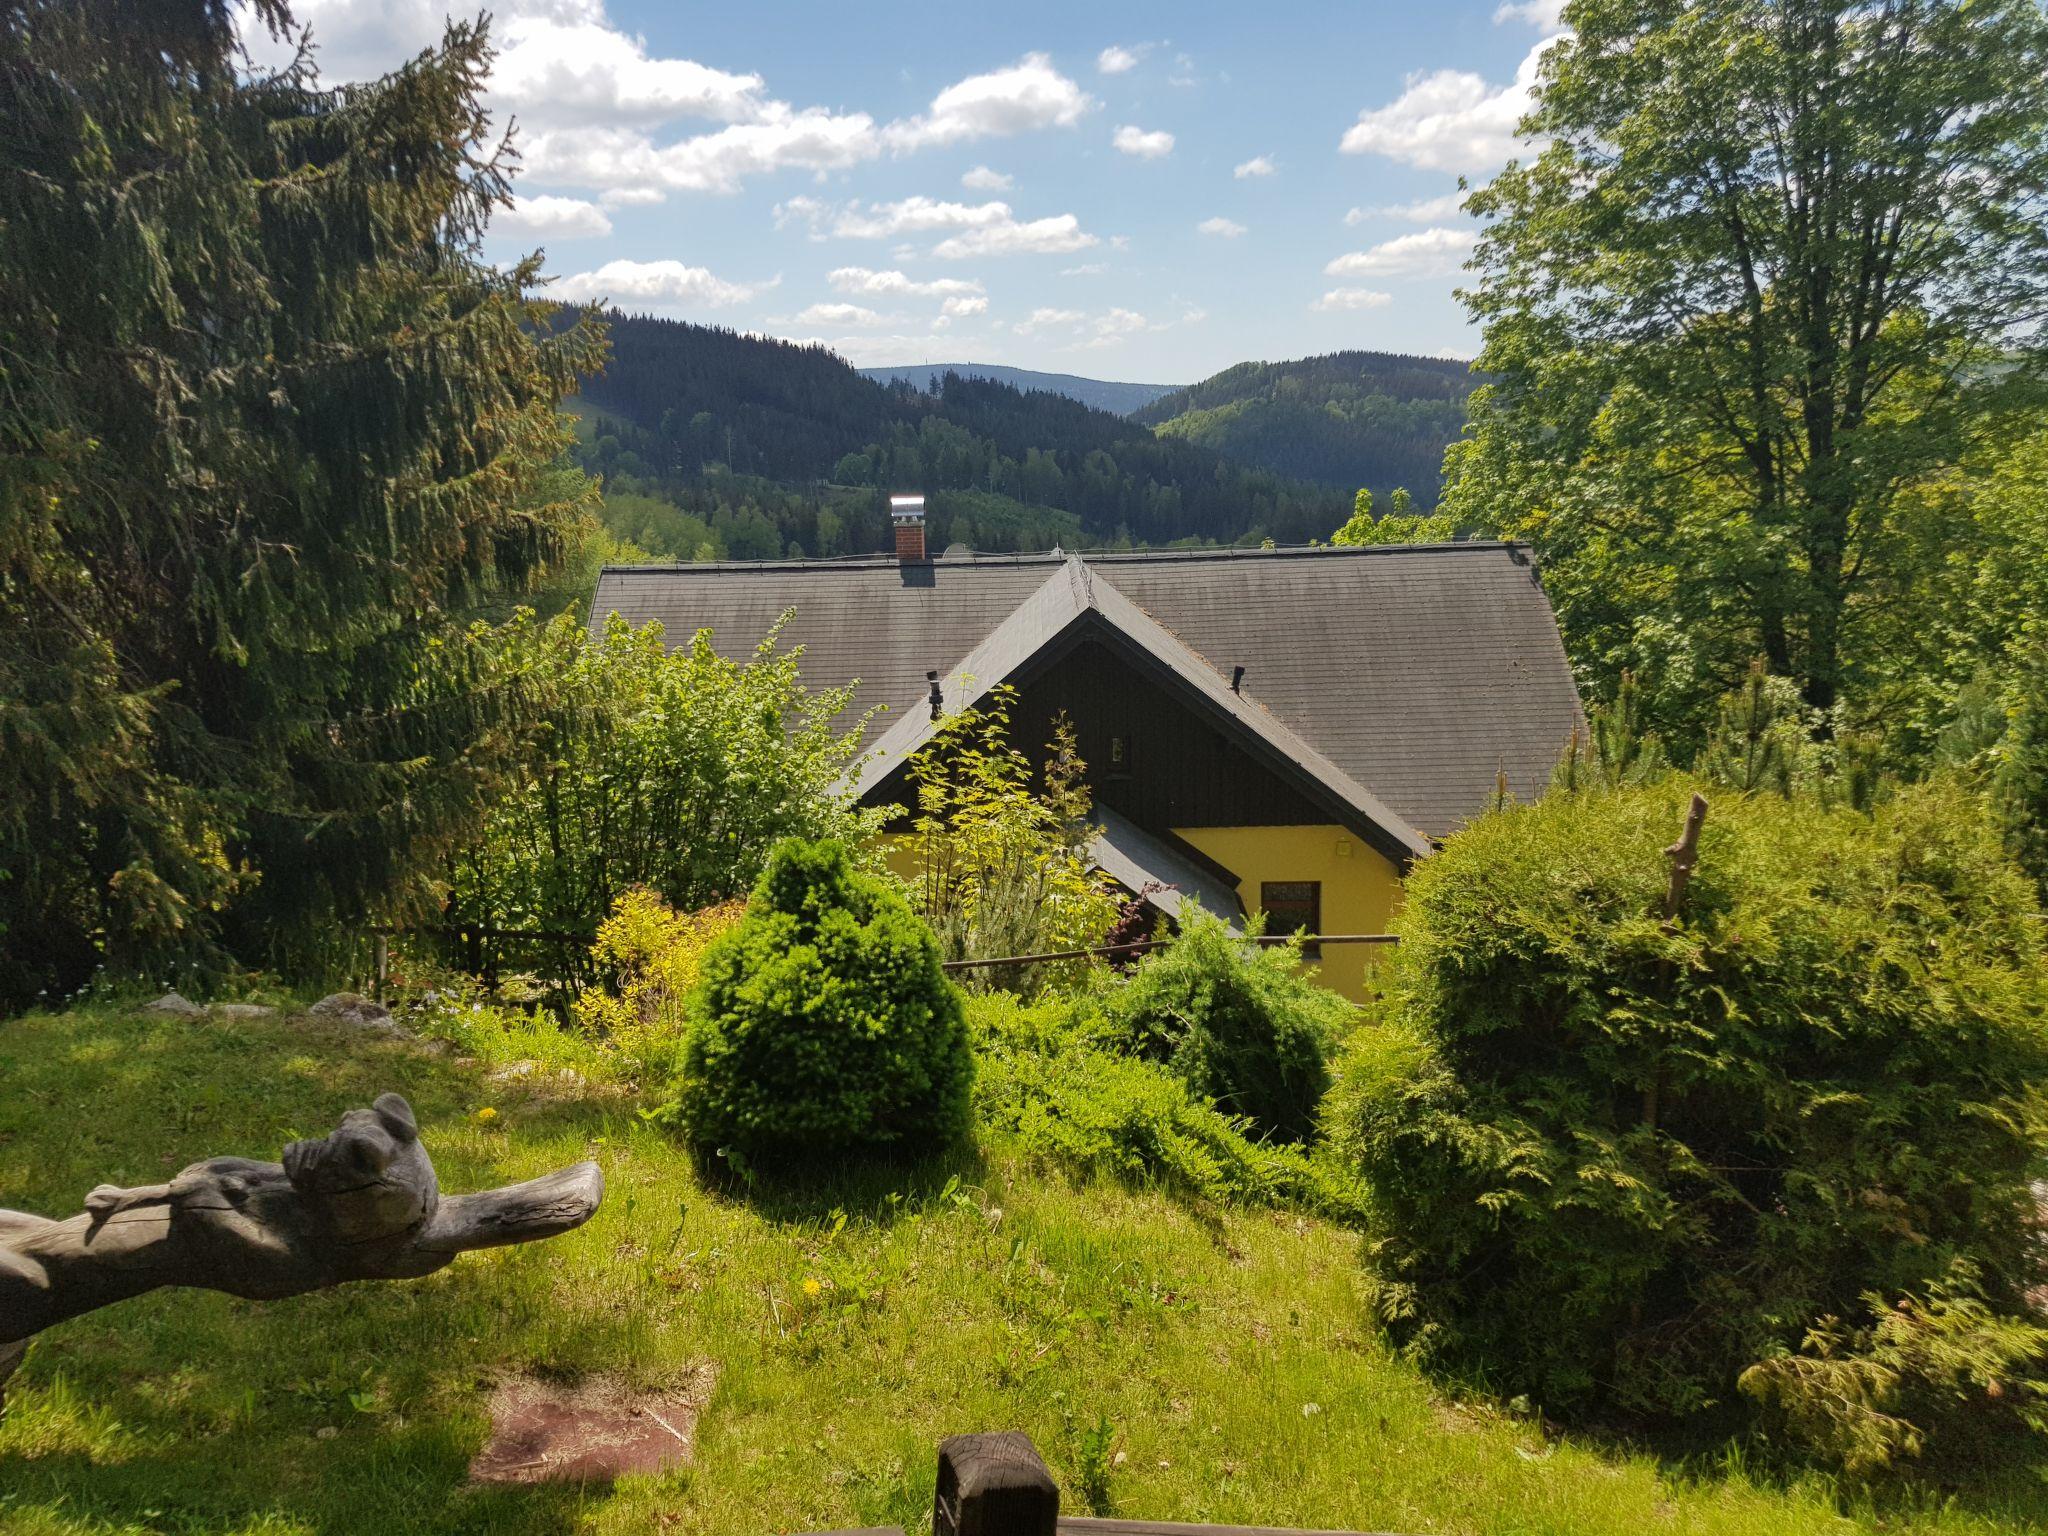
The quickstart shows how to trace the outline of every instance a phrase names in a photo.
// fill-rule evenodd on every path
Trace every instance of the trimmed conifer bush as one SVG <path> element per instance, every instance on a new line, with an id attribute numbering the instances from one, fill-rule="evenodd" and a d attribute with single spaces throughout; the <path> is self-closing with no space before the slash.
<path id="1" fill-rule="evenodd" d="M 1194 910 L 1174 943 L 1147 956 L 1106 1008 L 1112 1035 L 1131 1053 L 1165 1063 L 1192 1088 L 1229 1114 L 1245 1117 L 1264 1133 L 1304 1140 L 1315 1128 L 1317 1108 L 1329 1084 L 1328 1057 L 1351 1016 L 1350 1005 L 1302 971 L 1299 952 L 1292 946 L 1261 948 L 1232 933 L 1219 918 Z"/>
<path id="2" fill-rule="evenodd" d="M 1953 786 L 1908 789 L 1868 814 L 1769 795 L 1716 791 L 1680 920 L 1665 923 L 1666 858 L 1694 784 L 1673 778 L 1647 787 L 1565 793 L 1481 818 L 1411 875 L 1385 1024 L 1359 1031 L 1325 1110 L 1331 1143 L 1365 1174 L 1377 1309 L 1396 1336 L 1424 1360 L 1533 1397 L 1546 1411 L 1620 1413 L 1641 1421 L 1733 1419 L 1758 1400 L 1792 1430 L 1836 1412 L 1882 1416 L 1931 1396 L 1876 1353 L 1859 1379 L 1884 1388 L 1824 1410 L 1805 1400 L 1845 1374 L 1769 1362 L 1902 1347 L 1867 1328 L 1872 1309 L 1942 1312 L 1939 1376 L 1978 1408 L 2039 1414 L 2044 1362 L 2002 1324 L 2028 1316 L 2026 1293 L 2042 1279 L 2029 1179 L 2042 1166 L 2047 997 L 2033 889 L 2005 857 L 1980 801 Z M 1884 1440 L 1882 1425 L 1835 1423 L 1836 1444 Z M 1995 1361 L 2007 1379 L 1969 1384 L 1958 1360 Z M 1891 1435 L 1893 1446 L 1917 1451 L 1918 1435 Z"/>
<path id="3" fill-rule="evenodd" d="M 700 1150 L 745 1165 L 831 1155 L 860 1148 L 941 1146 L 963 1133 L 973 1066 L 960 999 L 941 969 L 938 942 L 889 882 L 858 869 L 845 843 L 831 839 L 810 843 L 793 839 L 777 845 L 737 927 L 704 953 L 700 982 L 690 998 L 687 1036 L 675 1096 L 666 1114 Z"/>

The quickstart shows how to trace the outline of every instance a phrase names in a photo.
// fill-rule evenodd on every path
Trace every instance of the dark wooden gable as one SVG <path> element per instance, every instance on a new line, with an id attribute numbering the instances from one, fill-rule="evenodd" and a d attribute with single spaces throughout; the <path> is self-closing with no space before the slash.
<path id="1" fill-rule="evenodd" d="M 1332 817 L 1251 757 L 1220 728 L 1097 639 L 1085 639 L 1021 681 L 1012 718 L 1013 741 L 1038 761 L 1062 710 L 1074 724 L 1094 797 L 1141 827 L 1156 832 L 1176 827 L 1318 824 Z M 1119 741 L 1125 761 L 1120 768 L 1113 759 Z"/>

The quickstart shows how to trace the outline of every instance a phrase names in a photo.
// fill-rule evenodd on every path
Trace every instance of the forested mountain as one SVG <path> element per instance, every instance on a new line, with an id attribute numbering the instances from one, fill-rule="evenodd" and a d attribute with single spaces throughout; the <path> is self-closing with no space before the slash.
<path id="1" fill-rule="evenodd" d="M 1350 496 L 1266 469 L 1244 467 L 1185 437 L 1169 436 L 1055 393 L 945 373 L 936 391 L 873 382 L 826 350 L 659 319 L 612 314 L 612 361 L 579 402 L 581 460 L 606 478 L 612 532 L 657 555 L 756 557 L 872 552 L 886 547 L 886 494 L 922 490 L 929 500 L 930 540 L 990 550 L 1273 539 L 1288 543 L 1326 536 L 1344 520 Z"/>
<path id="2" fill-rule="evenodd" d="M 1097 409 L 1127 416 L 1165 395 L 1174 392 L 1177 386 L 1102 380 L 998 365 L 970 363 L 936 363 L 860 369 L 862 376 L 886 385 L 901 382 L 923 390 L 947 373 L 1005 383 L 1025 391 L 1044 391 L 1066 396 Z"/>
<path id="3" fill-rule="evenodd" d="M 1341 489 L 1371 488 L 1382 499 L 1396 487 L 1407 487 L 1420 507 L 1434 504 L 1440 489 L 1443 451 L 1463 430 L 1466 398 L 1479 381 L 1463 362 L 1393 354 L 1351 351 L 1280 363 L 1246 362 L 1160 398 L 1134 413 L 1133 420 L 1159 428 L 1160 434 L 1209 447 L 1242 464 L 1267 468 Z"/>

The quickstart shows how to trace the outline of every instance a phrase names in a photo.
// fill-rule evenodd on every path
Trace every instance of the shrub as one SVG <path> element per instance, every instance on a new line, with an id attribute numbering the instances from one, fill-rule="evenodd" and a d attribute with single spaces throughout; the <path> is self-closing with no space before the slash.
<path id="1" fill-rule="evenodd" d="M 615 977 L 616 991 L 588 988 L 575 1000 L 574 1017 L 584 1032 L 605 1042 L 634 1069 L 664 1080 L 674 1074 L 686 1028 L 686 1002 L 699 976 L 706 948 L 738 924 L 745 912 L 744 902 L 730 901 L 692 913 L 675 913 L 654 891 L 638 886 L 623 894 L 598 932 L 592 953 L 595 964 Z"/>
<path id="2" fill-rule="evenodd" d="M 800 677 L 801 650 L 781 646 L 782 617 L 744 662 L 715 652 L 707 630 L 672 651 L 658 624 L 635 629 L 615 613 L 595 640 L 575 615 L 508 629 L 501 664 L 533 679 L 548 701 L 538 743 L 524 769 L 500 788 L 479 838 L 454 862 L 449 914 L 479 925 L 590 932 L 636 884 L 647 886 L 680 911 L 739 897 L 757 880 L 771 848 L 784 837 L 840 837 L 858 843 L 879 819 L 849 804 L 838 780 L 859 753 L 860 729 L 847 729 L 850 689 L 809 691 Z M 565 980 L 588 980 L 581 966 Z"/>
<path id="3" fill-rule="evenodd" d="M 701 1151 L 723 1153 L 739 1164 L 842 1152 L 851 1147 L 946 1143 L 965 1129 L 972 1065 L 959 997 L 941 971 L 938 944 L 890 882 L 858 869 L 845 844 L 829 839 L 814 843 L 790 840 L 777 845 L 738 925 L 703 954 L 701 981 L 689 999 L 689 1021 L 676 1095 L 667 1113 Z"/>
<path id="4" fill-rule="evenodd" d="M 1104 1050 L 1089 1037 L 1099 1023 L 1071 1005 L 1054 1001 L 1028 1007 L 1007 994 L 989 994 L 968 1001 L 978 1051 L 975 1098 L 979 1123 L 1000 1137 L 1013 1138 L 1027 1156 L 1078 1174 L 1158 1186 L 1225 1203 L 1326 1205 L 1314 1170 L 1299 1149 L 1257 1142 L 1249 1121 L 1226 1114 L 1196 1096 L 1182 1079 L 1155 1063 Z"/>
<path id="5" fill-rule="evenodd" d="M 1093 836 L 1092 801 L 1072 726 L 1059 718 L 1039 771 L 1009 740 L 1014 688 L 994 688 L 979 708 L 947 717 L 908 766 L 918 802 L 911 833 L 901 844 L 911 861 L 911 893 L 949 960 L 997 958 L 1099 946 L 1118 915 L 1107 879 L 1092 868 L 1087 850 Z M 970 986 L 1034 995 L 1053 982 L 1078 980 L 1090 967 L 1086 960 L 1029 966 L 986 967 L 967 973 Z"/>
<path id="6" fill-rule="evenodd" d="M 1731 1410 L 1744 1368 L 1797 1350 L 1810 1331 L 1861 1311 L 1865 1295 L 1928 1295 L 1959 1260 L 1971 1266 L 1987 1316 L 2018 1317 L 2037 1274 L 2028 1179 L 2043 1151 L 2044 976 L 2027 884 L 2005 860 L 1980 802 L 1947 786 L 1905 790 L 1869 815 L 1798 799 L 1717 791 L 1680 922 L 1661 921 L 1669 842 L 1693 785 L 1671 782 L 1566 795 L 1482 817 L 1411 875 L 1384 1029 L 1361 1030 L 1342 1063 L 1325 1119 L 1332 1141 L 1364 1173 L 1378 1312 L 1415 1354 L 1534 1395 L 1555 1412 L 1594 1407 L 1665 1420 Z"/>
<path id="7" fill-rule="evenodd" d="M 1261 947 L 1244 941 L 1217 918 L 1192 909 L 1176 942 L 1147 956 L 1106 1007 L 1111 1035 L 1133 1054 L 1168 1064 L 1194 1091 L 1271 1134 L 1301 1141 L 1313 1130 L 1320 1101 L 1329 1083 L 1327 1057 L 1352 1017 L 1352 1007 L 1302 971 L 1298 946 Z"/>
<path id="8" fill-rule="evenodd" d="M 1996 1450 L 2014 1429 L 2048 1430 L 2048 1330 L 2038 1320 L 2001 1315 L 1985 1303 L 1974 1264 L 1957 1258 L 1947 1278 L 1928 1282 L 1924 1296 L 1901 1296 L 1893 1303 L 1874 1293 L 1863 1298 L 1871 1321 L 1852 1329 L 1830 1316 L 1810 1330 L 1799 1354 L 1777 1356 L 1752 1366 L 1740 1378 L 1741 1389 L 1773 1411 L 1788 1437 L 1853 1474 L 1868 1474 L 1926 1449 L 1925 1423 L 1972 1430 L 1967 1446 Z"/>

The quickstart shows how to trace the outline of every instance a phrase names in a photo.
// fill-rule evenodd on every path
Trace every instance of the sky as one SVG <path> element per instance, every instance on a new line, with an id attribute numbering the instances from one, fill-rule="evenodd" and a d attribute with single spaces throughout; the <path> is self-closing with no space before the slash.
<path id="1" fill-rule="evenodd" d="M 494 217 L 485 252 L 496 261 L 543 249 L 552 295 L 828 345 L 859 366 L 976 361 L 1164 385 L 1192 382 L 1245 359 L 1277 360 L 1351 348 L 1471 357 L 1479 341 L 1455 295 L 1475 226 L 1457 207 L 1460 176 L 1480 184 L 1522 147 L 1514 135 L 1542 49 L 1558 34 L 1558 0 L 1236 4 L 1066 3 L 662 3 L 658 0 L 496 0 L 491 104 L 498 126 L 517 121 L 516 206 Z M 438 38 L 448 0 L 294 0 L 328 82 L 376 76 Z"/>

